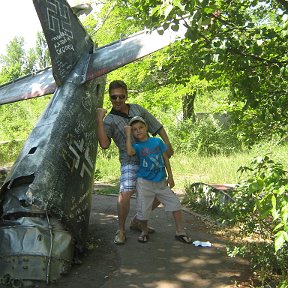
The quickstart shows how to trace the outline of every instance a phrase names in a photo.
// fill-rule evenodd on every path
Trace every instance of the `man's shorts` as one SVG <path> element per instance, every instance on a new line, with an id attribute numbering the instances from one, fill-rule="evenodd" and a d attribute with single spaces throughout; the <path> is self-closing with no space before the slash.
<path id="1" fill-rule="evenodd" d="M 154 182 L 146 180 L 142 178 L 138 178 L 136 187 L 137 189 L 137 218 L 140 220 L 148 220 L 152 210 L 152 206 L 155 196 L 159 201 L 159 202 L 163 204 L 166 212 L 170 212 L 177 211 L 181 210 L 181 204 L 178 198 L 174 192 L 173 192 L 169 186 L 167 186 L 166 180 L 159 182 Z"/>
<path id="2" fill-rule="evenodd" d="M 127 165 L 122 165 L 120 171 L 121 172 L 120 179 L 120 193 L 123 192 L 135 192 L 136 190 L 136 175 L 138 171 L 139 167 L 139 165 L 131 164 L 125 164 Z"/>

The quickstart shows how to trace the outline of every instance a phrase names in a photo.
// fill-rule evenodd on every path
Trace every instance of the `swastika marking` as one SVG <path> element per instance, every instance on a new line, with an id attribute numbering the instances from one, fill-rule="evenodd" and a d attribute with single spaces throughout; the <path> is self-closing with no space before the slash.
<path id="1" fill-rule="evenodd" d="M 91 160 L 89 156 L 89 147 L 85 149 L 84 145 L 84 141 L 83 139 L 79 142 L 81 143 L 77 143 L 75 140 L 69 147 L 69 149 L 74 155 L 76 160 L 74 166 L 76 169 L 76 170 L 80 169 L 80 175 L 83 179 L 85 172 L 90 176 L 92 175 L 92 171 L 93 165 Z M 80 164 L 82 161 L 82 166 Z M 80 165 L 81 166 L 81 170 L 80 167 Z"/>
<path id="2" fill-rule="evenodd" d="M 65 32 L 66 30 L 66 34 L 70 36 L 69 37 L 73 38 L 73 35 L 71 27 L 71 21 L 69 13 L 68 6 L 56 0 L 48 0 L 47 3 L 47 7 L 48 25 L 50 30 L 57 32 Z"/>

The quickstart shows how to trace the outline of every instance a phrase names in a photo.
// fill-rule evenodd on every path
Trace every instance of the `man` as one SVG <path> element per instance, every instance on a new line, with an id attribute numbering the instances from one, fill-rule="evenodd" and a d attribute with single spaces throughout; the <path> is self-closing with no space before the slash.
<path id="1" fill-rule="evenodd" d="M 112 138 L 118 148 L 119 152 L 119 160 L 121 165 L 120 188 L 117 205 L 118 211 L 118 229 L 115 236 L 114 243 L 117 244 L 124 244 L 126 240 L 125 231 L 125 224 L 130 208 L 130 198 L 136 191 L 136 176 L 139 166 L 139 161 L 136 155 L 132 156 L 129 156 L 126 151 L 126 142 L 124 128 L 133 116 L 140 116 L 145 119 L 149 127 L 149 131 L 153 136 L 157 134 L 160 136 L 167 146 L 167 153 L 168 157 L 172 156 L 174 152 L 166 132 L 164 128 L 158 120 L 144 108 L 137 104 L 130 104 L 126 103 L 128 96 L 127 84 L 120 80 L 115 80 L 109 84 L 109 94 L 112 105 L 112 109 L 109 114 L 105 117 L 107 111 L 100 107 L 97 112 L 98 134 L 98 138 L 101 148 L 106 149 L 110 146 Z M 136 215 L 131 222 L 130 227 L 132 229 L 141 231 L 141 227 Z M 160 204 L 156 198 L 152 209 L 156 208 Z M 152 232 L 154 231 L 151 227 L 148 232 Z"/>

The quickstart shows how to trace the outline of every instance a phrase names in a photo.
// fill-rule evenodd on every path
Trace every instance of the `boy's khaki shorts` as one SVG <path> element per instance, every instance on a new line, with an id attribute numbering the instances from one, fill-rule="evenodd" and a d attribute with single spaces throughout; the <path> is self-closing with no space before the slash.
<path id="1" fill-rule="evenodd" d="M 166 212 L 170 212 L 177 211 L 181 210 L 181 205 L 179 200 L 175 193 L 171 189 L 167 184 L 165 180 L 158 182 L 149 181 L 142 178 L 138 178 L 136 186 L 137 194 L 137 218 L 140 220 L 148 220 L 152 209 L 152 205 L 155 197 L 159 200 L 159 202 L 163 204 Z"/>

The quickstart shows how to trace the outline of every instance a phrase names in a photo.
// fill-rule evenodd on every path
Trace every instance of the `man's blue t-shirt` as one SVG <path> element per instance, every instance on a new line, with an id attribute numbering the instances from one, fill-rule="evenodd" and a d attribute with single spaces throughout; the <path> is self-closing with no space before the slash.
<path id="1" fill-rule="evenodd" d="M 139 168 L 137 175 L 137 177 L 156 182 L 159 182 L 166 178 L 166 172 L 162 154 L 167 150 L 166 144 L 159 138 L 153 138 L 149 137 L 146 141 L 142 142 L 133 143 L 133 147 L 140 161 Z"/>

